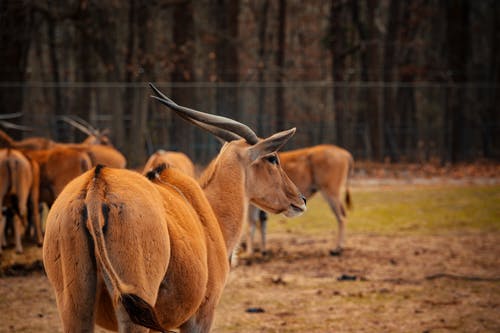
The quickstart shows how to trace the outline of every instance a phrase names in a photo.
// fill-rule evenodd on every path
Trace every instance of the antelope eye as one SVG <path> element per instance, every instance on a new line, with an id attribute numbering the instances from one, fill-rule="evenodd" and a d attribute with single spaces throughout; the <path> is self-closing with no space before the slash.
<path id="1" fill-rule="evenodd" d="M 273 155 L 269 155 L 271 156 L 267 156 L 266 159 L 269 163 L 278 165 L 278 160 L 277 156 Z"/>

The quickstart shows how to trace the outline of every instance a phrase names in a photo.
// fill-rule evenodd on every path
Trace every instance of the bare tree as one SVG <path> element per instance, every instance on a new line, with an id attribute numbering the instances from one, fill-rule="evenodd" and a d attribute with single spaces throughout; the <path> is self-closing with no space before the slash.
<path id="1" fill-rule="evenodd" d="M 383 58 L 383 81 L 386 83 L 394 81 L 395 78 L 396 66 L 395 58 L 396 54 L 396 45 L 398 36 L 400 21 L 400 1 L 396 0 L 390 0 L 387 18 L 386 31 L 384 43 Z M 385 135 L 382 135 L 387 138 L 386 142 L 388 143 L 391 159 L 393 161 L 397 160 L 399 153 L 396 147 L 394 134 L 392 130 L 395 126 L 396 111 L 394 97 L 394 90 L 390 87 L 386 87 L 384 88 L 382 109 L 385 111 L 385 117 L 382 130 Z"/>
<path id="2" fill-rule="evenodd" d="M 172 56 L 174 60 L 174 65 L 171 77 L 174 83 L 190 82 L 194 81 L 193 58 L 194 50 L 194 32 L 193 5 L 191 1 L 184 1 L 174 6 L 173 15 L 174 20 L 173 25 L 173 37 L 174 47 Z M 181 151 L 191 157 L 194 155 L 193 143 L 193 126 L 178 117 L 171 117 L 171 142 L 175 142 L 177 150 Z M 193 103 L 194 98 L 192 90 L 181 87 L 174 86 L 172 89 L 172 97 L 179 105 L 189 105 Z"/>
<path id="3" fill-rule="evenodd" d="M 469 12 L 468 8 L 469 4 L 467 0 L 450 0 L 445 3 L 447 16 L 447 27 L 446 34 L 448 69 L 450 74 L 449 81 L 453 83 L 466 83 L 466 70 L 468 47 Z M 450 149 L 447 159 L 452 162 L 456 162 L 463 159 L 465 141 L 464 124 L 465 126 L 464 111 L 465 93 L 462 87 L 453 85 L 447 91 L 447 105 L 445 117 L 445 123 L 448 130 L 447 139 Z"/>
<path id="4" fill-rule="evenodd" d="M 238 39 L 238 21 L 240 6 L 239 0 L 212 0 L 212 14 L 215 20 L 216 34 L 215 52 L 216 58 L 216 62 L 217 82 L 231 82 L 235 83 L 239 81 L 239 66 L 238 47 L 237 43 Z M 216 93 L 216 99 L 217 111 L 223 114 L 238 117 L 238 90 L 224 87 L 218 87 Z"/>
<path id="5" fill-rule="evenodd" d="M 331 58 L 331 76 L 334 83 L 341 83 L 345 80 L 344 75 L 346 68 L 346 61 L 349 56 L 359 48 L 355 46 L 348 47 L 347 42 L 347 33 L 343 18 L 347 14 L 348 8 L 346 1 L 338 0 L 331 0 L 329 18 L 329 34 L 328 39 Z M 340 146 L 345 146 L 345 128 L 346 122 L 345 118 L 346 108 L 344 87 L 333 85 L 333 104 L 335 115 L 335 123 L 336 143 Z"/>
<path id="6" fill-rule="evenodd" d="M 256 16 L 258 27 L 258 52 L 257 77 L 257 81 L 262 84 L 266 80 L 264 75 L 267 68 L 266 65 L 266 38 L 268 26 L 268 22 L 269 0 L 262 0 L 258 9 L 258 12 Z M 264 124 L 264 110 L 266 95 L 266 89 L 261 86 L 258 90 L 258 98 L 257 121 L 257 133 L 264 133 L 263 122 Z"/>
<path id="7" fill-rule="evenodd" d="M 279 131 L 284 130 L 286 125 L 285 122 L 286 117 L 285 110 L 284 90 L 282 84 L 284 80 L 285 64 L 285 47 L 286 31 L 286 0 L 279 0 L 278 11 L 278 46 L 276 54 L 275 62 L 277 69 L 277 75 L 276 80 L 277 84 L 275 101 L 276 105 L 276 126 L 275 131 Z"/>
<path id="8" fill-rule="evenodd" d="M 31 31 L 33 26 L 31 2 L 25 1 L 2 1 L 0 4 L 0 30 L 1 58 L 2 68 L 0 71 L 0 81 L 14 83 L 13 87 L 0 89 L 0 113 L 9 113 L 21 111 L 23 102 L 23 91 L 24 87 L 18 84 L 26 80 L 26 73 L 28 52 L 31 42 Z M 17 133 L 14 133 L 15 138 L 19 138 Z"/>

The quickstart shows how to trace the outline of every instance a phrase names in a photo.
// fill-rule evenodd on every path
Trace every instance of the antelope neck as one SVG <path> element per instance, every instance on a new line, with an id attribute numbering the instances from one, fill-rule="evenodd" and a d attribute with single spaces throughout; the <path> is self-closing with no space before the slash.
<path id="1" fill-rule="evenodd" d="M 231 253 L 239 240 L 242 232 L 242 226 L 248 207 L 248 201 L 246 197 L 245 186 L 245 173 L 238 161 L 220 155 L 217 161 L 218 165 L 213 170 L 212 180 L 208 183 L 204 189 L 207 198 L 211 205 L 219 223 L 225 241 L 227 253 Z"/>

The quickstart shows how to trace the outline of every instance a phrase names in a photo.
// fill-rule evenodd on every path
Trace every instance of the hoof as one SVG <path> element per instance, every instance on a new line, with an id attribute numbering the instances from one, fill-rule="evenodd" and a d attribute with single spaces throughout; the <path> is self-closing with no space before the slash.
<path id="1" fill-rule="evenodd" d="M 335 248 L 337 249 L 333 249 L 329 251 L 330 255 L 333 256 L 340 256 L 342 254 L 343 250 L 342 248 Z"/>

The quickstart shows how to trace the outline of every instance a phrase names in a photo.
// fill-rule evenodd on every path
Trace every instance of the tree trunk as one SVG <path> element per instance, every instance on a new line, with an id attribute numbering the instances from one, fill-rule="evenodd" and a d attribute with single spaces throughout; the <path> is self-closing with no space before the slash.
<path id="1" fill-rule="evenodd" d="M 500 89 L 499 85 L 500 79 L 500 10 L 500 1 L 494 1 L 491 9 L 492 21 L 490 51 L 490 74 L 487 80 L 490 86 L 488 89 L 489 95 L 487 108 L 485 117 L 483 117 L 482 130 L 482 138 L 483 156 L 487 158 L 499 158 L 500 136 L 494 134 L 499 132 L 500 120 L 500 116 L 498 110 L 498 105 L 500 105 Z"/>
<path id="2" fill-rule="evenodd" d="M 276 80 L 277 84 L 276 91 L 276 127 L 273 131 L 280 131 L 285 129 L 286 119 L 285 107 L 283 81 L 285 68 L 285 53 L 286 31 L 286 0 L 279 0 L 278 17 L 278 47 L 275 60 L 277 71 L 277 75 Z"/>
<path id="3" fill-rule="evenodd" d="M 133 64 L 134 60 L 135 50 L 136 24 L 139 22 L 136 22 L 136 17 L 137 9 L 136 0 L 129 0 L 128 17 L 127 25 L 128 23 L 127 41 L 126 46 L 124 68 L 125 72 L 124 75 L 126 84 L 131 84 L 134 80 L 134 68 Z M 132 114 L 132 107 L 134 99 L 134 93 L 135 89 L 130 87 L 125 88 L 124 100 L 125 104 L 124 106 L 125 114 Z M 128 134 L 131 134 L 135 131 L 132 129 L 133 123 Z"/>
<path id="4" fill-rule="evenodd" d="M 142 165 L 146 159 L 145 153 L 144 134 L 140 117 L 137 117 L 137 113 L 142 111 L 137 100 L 144 97 L 135 87 L 127 86 L 124 90 L 124 114 L 131 117 L 130 127 L 123 129 L 129 139 L 129 143 L 123 148 L 126 148 L 126 153 L 129 158 L 128 165 L 131 166 Z M 137 26 L 145 24 L 137 19 L 139 8 L 136 0 L 129 0 L 128 6 L 128 17 L 127 22 L 128 28 L 126 40 L 126 46 L 124 64 L 124 74 L 125 82 L 130 85 L 136 81 L 136 67 L 134 66 L 136 53 L 136 45 Z"/>
<path id="5" fill-rule="evenodd" d="M 372 124 L 376 122 L 371 117 L 371 110 L 373 107 L 376 111 L 376 106 L 371 103 L 370 96 L 368 89 L 370 88 L 362 87 L 359 95 L 359 99 L 361 102 L 361 111 L 358 118 L 359 124 L 363 130 L 362 141 L 364 142 L 365 154 L 365 158 L 369 160 L 373 159 L 374 142 L 372 134 Z M 358 33 L 360 42 L 363 45 L 367 43 L 369 39 L 367 30 L 360 17 L 360 10 L 358 2 L 354 1 L 352 3 L 352 17 Z M 369 71 L 369 67 L 370 61 L 367 47 L 361 47 L 360 62 L 361 72 L 360 74 L 362 82 L 370 82 Z"/>
<path id="6" fill-rule="evenodd" d="M 27 59 L 31 41 L 31 35 L 33 23 L 30 2 L 20 1 L 2 1 L 0 4 L 0 43 L 2 51 L 2 64 L 3 68 L 0 72 L 0 82 L 6 82 L 19 83 L 13 87 L 0 89 L 0 114 L 16 112 L 22 111 L 23 101 L 23 93 L 24 87 L 18 84 L 26 81 L 26 75 Z M 15 139 L 19 139 L 21 132 L 12 133 Z"/>
<path id="7" fill-rule="evenodd" d="M 87 28 L 86 19 L 82 18 L 83 22 L 80 26 L 79 35 L 80 40 L 77 64 L 78 72 L 77 79 L 83 82 L 88 83 L 94 82 L 96 78 L 95 77 L 96 59 L 92 51 L 91 42 L 92 44 L 91 38 L 86 30 Z M 98 110 L 93 109 L 92 101 L 96 96 L 95 88 L 85 88 L 80 90 L 79 99 L 78 103 L 80 112 L 83 113 L 89 111 L 88 118 L 91 123 Z"/>
<path id="8" fill-rule="evenodd" d="M 194 30 L 193 7 L 191 1 L 186 1 L 174 6 L 173 39 L 175 46 L 173 57 L 175 60 L 172 75 L 172 81 L 174 85 L 172 89 L 172 99 L 180 105 L 192 105 L 194 100 L 193 90 L 183 87 L 176 87 L 175 83 L 190 82 L 194 80 L 193 60 L 194 48 Z M 187 154 L 188 156 L 193 157 L 194 153 L 193 141 L 193 126 L 179 117 L 172 117 L 171 122 L 170 132 L 171 143 L 175 144 L 175 149 Z"/>
<path id="9" fill-rule="evenodd" d="M 401 2 L 402 8 L 402 22 L 405 29 L 402 29 L 400 40 L 406 41 L 405 45 L 399 50 L 398 57 L 398 75 L 399 81 L 406 85 L 398 87 L 396 93 L 396 111 L 399 115 L 399 127 L 395 135 L 397 138 L 397 144 L 400 150 L 398 159 L 403 158 L 407 160 L 415 157 L 414 150 L 417 145 L 416 131 L 413 132 L 417 125 L 416 111 L 415 90 L 412 84 L 414 83 L 416 74 L 414 70 L 414 65 L 416 62 L 416 56 L 417 50 L 413 48 L 411 41 L 415 39 L 417 28 L 409 24 L 412 19 L 412 8 L 411 3 L 405 2 Z"/>
<path id="10" fill-rule="evenodd" d="M 448 58 L 448 68 L 451 73 L 450 82 L 458 84 L 457 86 L 453 85 L 448 89 L 447 106 L 447 121 L 449 128 L 450 149 L 451 148 L 449 157 L 451 162 L 455 163 L 465 158 L 465 138 L 466 134 L 464 113 L 465 91 L 461 85 L 466 81 L 468 42 L 469 14 L 468 5 L 468 0 L 451 0 L 446 2 L 447 24 L 446 34 L 448 49 L 447 60 Z"/>
<path id="11" fill-rule="evenodd" d="M 215 18 L 215 25 L 218 35 L 215 48 L 216 60 L 217 81 L 220 82 L 237 84 L 239 81 L 239 64 L 237 40 L 238 38 L 238 21 L 240 5 L 238 0 L 215 0 L 214 10 L 213 14 Z M 238 118 L 238 91 L 237 87 L 222 87 L 218 86 L 216 94 L 216 106 L 217 112 L 231 117 Z"/>
<path id="12" fill-rule="evenodd" d="M 100 4 L 90 3 L 88 9 L 88 27 L 83 27 L 83 31 L 87 34 L 93 48 L 101 61 L 104 71 L 102 78 L 107 82 L 119 82 L 123 80 L 121 68 L 122 61 L 119 61 L 119 44 L 112 42 L 118 35 L 118 27 L 119 21 L 113 16 L 116 9 L 115 4 L 105 3 Z M 121 150 L 126 148 L 125 137 L 125 124 L 123 104 L 123 92 L 121 87 L 110 87 L 104 92 L 105 102 L 100 110 L 101 113 L 108 112 L 112 118 L 111 126 L 112 130 L 113 142 L 117 148 Z"/>
<path id="13" fill-rule="evenodd" d="M 336 144 L 343 147 L 345 144 L 345 136 L 344 131 L 346 122 L 345 115 L 346 107 L 344 99 L 344 87 L 335 86 L 335 83 L 339 83 L 344 81 L 343 75 L 345 71 L 346 45 L 346 33 L 341 20 L 343 11 L 342 1 L 338 0 L 331 0 L 329 19 L 329 44 L 331 59 L 331 76 L 334 83 L 332 90 L 333 98 L 333 108 L 335 116 L 335 138 Z"/>
<path id="14" fill-rule="evenodd" d="M 261 85 L 265 82 L 265 78 L 264 74 L 267 68 L 265 59 L 266 53 L 266 39 L 268 20 L 269 0 L 263 0 L 259 9 L 258 14 L 258 59 L 257 72 L 258 70 L 257 79 Z M 264 122 L 269 120 L 264 119 L 264 114 L 266 94 L 266 90 L 264 86 L 259 86 L 258 91 L 258 99 L 257 122 L 257 132 L 260 136 L 264 134 Z"/>
<path id="15" fill-rule="evenodd" d="M 54 99 L 54 113 L 57 117 L 65 113 L 62 102 L 61 89 L 57 84 L 61 82 L 60 68 L 57 53 L 56 30 L 56 24 L 55 20 L 49 18 L 47 23 L 49 43 L 49 48 L 50 60 L 52 72 L 52 81 L 56 83 L 56 86 L 53 87 Z M 65 133 L 62 138 L 65 142 L 68 138 L 67 133 Z"/>
<path id="16" fill-rule="evenodd" d="M 382 91 L 383 87 L 377 87 L 373 86 L 367 90 L 367 101 L 369 102 L 367 111 L 368 117 L 368 123 L 371 128 L 370 130 L 373 147 L 374 158 L 379 161 L 383 161 L 385 157 L 385 146 L 383 126 L 384 116 L 384 109 L 380 104 L 383 95 Z M 380 38 L 376 22 L 376 10 L 377 2 L 370 0 L 366 0 L 367 12 L 367 32 L 366 36 L 367 48 L 367 65 L 366 70 L 368 71 L 367 75 L 369 80 L 374 83 L 381 81 L 380 68 Z"/>
<path id="17" fill-rule="evenodd" d="M 136 77 L 135 81 L 140 82 L 150 81 L 154 82 L 156 79 L 153 69 L 153 64 L 148 56 L 153 50 L 154 39 L 153 26 L 144 22 L 150 22 L 151 18 L 151 13 L 155 10 L 148 5 L 140 1 L 135 3 L 136 12 L 134 16 L 134 22 L 137 39 L 137 51 L 134 57 L 138 67 L 139 73 L 136 73 Z M 129 157 L 129 162 L 130 166 L 143 166 L 147 158 L 148 151 L 146 148 L 146 144 L 148 112 L 151 106 L 149 86 L 141 90 L 134 88 L 135 94 L 134 102 L 131 112 L 131 120 L 132 118 L 131 129 L 132 129 L 129 141 L 133 150 Z M 137 58 L 140 53 L 141 57 Z"/>
<path id="18" fill-rule="evenodd" d="M 391 0 L 389 4 L 388 19 L 386 29 L 386 34 L 384 42 L 383 61 L 383 82 L 388 83 L 393 81 L 396 67 L 395 58 L 395 45 L 397 40 L 399 28 L 399 17 L 400 0 Z M 395 138 L 392 134 L 394 133 L 393 129 L 395 125 L 396 114 L 394 106 L 394 96 L 392 87 L 386 86 L 384 89 L 382 109 L 385 111 L 385 119 L 383 119 L 384 125 L 382 129 L 390 150 L 390 156 L 392 161 L 397 161 L 399 153 L 397 150 L 395 143 Z M 388 130 L 384 130 L 385 126 Z"/>

